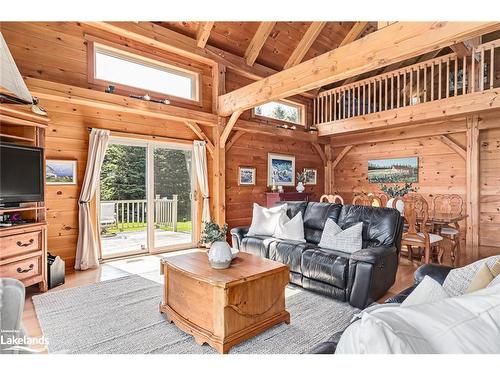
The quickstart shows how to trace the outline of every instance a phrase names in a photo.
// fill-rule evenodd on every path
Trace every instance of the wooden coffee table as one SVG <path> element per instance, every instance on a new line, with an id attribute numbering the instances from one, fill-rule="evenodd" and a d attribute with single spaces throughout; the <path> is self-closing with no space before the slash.
<path id="1" fill-rule="evenodd" d="M 287 265 L 242 252 L 233 260 L 230 268 L 223 270 L 212 269 L 208 262 L 207 252 L 199 251 L 181 255 L 163 258 L 161 262 L 161 272 L 164 276 L 164 299 L 160 306 L 160 311 L 166 315 L 169 322 L 174 322 L 178 328 L 194 336 L 195 341 L 199 344 L 207 343 L 221 353 L 227 353 L 231 347 L 247 339 L 256 335 L 281 322 L 290 323 L 290 315 L 285 309 L 285 288 L 289 280 L 289 271 Z"/>

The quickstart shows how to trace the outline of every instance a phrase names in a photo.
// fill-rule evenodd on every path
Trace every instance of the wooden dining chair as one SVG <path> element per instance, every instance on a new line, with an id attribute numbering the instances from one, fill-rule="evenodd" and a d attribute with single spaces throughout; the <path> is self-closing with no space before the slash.
<path id="1" fill-rule="evenodd" d="M 338 203 L 343 204 L 344 204 L 344 202 L 343 198 L 339 195 L 335 194 L 336 195 L 327 194 L 320 196 L 320 202 Z"/>
<path id="2" fill-rule="evenodd" d="M 378 204 L 380 201 L 380 207 L 387 207 L 387 203 L 389 199 L 389 196 L 386 194 L 382 192 L 371 192 L 366 195 L 371 196 L 373 196 L 377 198 L 378 200 L 375 202 L 373 202 L 374 205 Z"/>
<path id="3" fill-rule="evenodd" d="M 410 194 L 402 198 L 395 199 L 393 205 L 395 206 L 397 200 L 402 200 L 404 203 L 403 216 L 404 220 L 407 224 L 407 229 L 404 230 L 402 238 L 402 245 L 406 246 L 408 250 L 408 255 L 411 262 L 413 262 L 413 246 L 424 250 L 422 260 L 425 264 L 430 263 L 431 257 L 435 248 L 438 254 L 441 252 L 441 242 L 444 238 L 439 235 L 430 232 L 428 227 L 429 213 L 429 207 L 427 201 L 419 194 Z"/>
<path id="4" fill-rule="evenodd" d="M 439 194 L 434 197 L 433 204 L 433 216 L 441 214 L 453 216 L 459 216 L 463 214 L 464 203 L 462 197 L 457 194 Z M 437 228 L 440 235 L 446 237 L 451 243 L 450 256 L 453 266 L 455 262 L 459 262 L 461 248 L 460 243 L 460 227 L 458 223 L 451 223 Z M 443 252 L 439 255 L 442 263 Z"/>
<path id="5" fill-rule="evenodd" d="M 355 195 L 352 202 L 353 205 L 358 205 L 369 206 L 382 207 L 382 203 L 380 199 L 374 195 L 373 195 L 362 193 Z"/>

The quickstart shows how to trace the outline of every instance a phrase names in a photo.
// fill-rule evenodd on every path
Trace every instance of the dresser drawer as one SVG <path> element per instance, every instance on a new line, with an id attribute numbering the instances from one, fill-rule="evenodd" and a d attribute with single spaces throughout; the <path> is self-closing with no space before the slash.
<path id="1" fill-rule="evenodd" d="M 2 251 L 0 256 L 2 259 L 29 252 L 36 250 L 40 250 L 42 245 L 42 231 L 32 231 L 34 232 L 21 233 L 3 237 L 0 238 L 0 247 Z"/>
<path id="2" fill-rule="evenodd" d="M 42 265 L 42 257 L 39 255 L 33 257 L 5 264 L 0 266 L 0 277 L 13 278 L 20 280 L 22 280 L 36 276 L 41 275 Z"/>

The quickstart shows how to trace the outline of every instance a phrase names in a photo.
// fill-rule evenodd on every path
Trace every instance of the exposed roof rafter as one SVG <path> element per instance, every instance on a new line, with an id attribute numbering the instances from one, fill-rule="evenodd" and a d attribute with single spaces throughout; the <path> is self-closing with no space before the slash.
<path id="1" fill-rule="evenodd" d="M 197 40 L 197 46 L 200 48 L 204 48 L 206 45 L 210 36 L 210 33 L 214 25 L 214 21 L 209 21 L 201 23 L 200 23 L 196 38 Z"/>
<path id="2" fill-rule="evenodd" d="M 288 59 L 283 68 L 286 69 L 296 65 L 300 63 L 312 45 L 323 29 L 327 22 L 312 22 L 299 43 Z"/>
<path id="3" fill-rule="evenodd" d="M 247 65 L 252 66 L 257 58 L 261 50 L 274 27 L 277 22 L 261 22 L 255 34 L 245 52 L 244 57 L 246 61 Z"/>

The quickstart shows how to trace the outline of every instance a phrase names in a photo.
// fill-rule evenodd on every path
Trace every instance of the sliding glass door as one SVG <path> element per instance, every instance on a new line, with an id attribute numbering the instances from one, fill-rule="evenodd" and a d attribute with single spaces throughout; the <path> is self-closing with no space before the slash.
<path id="1" fill-rule="evenodd" d="M 192 223 L 194 205 L 192 205 L 193 190 L 192 163 L 192 149 L 189 145 L 183 146 L 165 143 L 113 138 L 108 146 L 101 174 L 99 212 L 99 229 L 101 241 L 101 257 L 105 259 L 120 256 L 166 251 L 191 247 L 194 242 Z"/>

